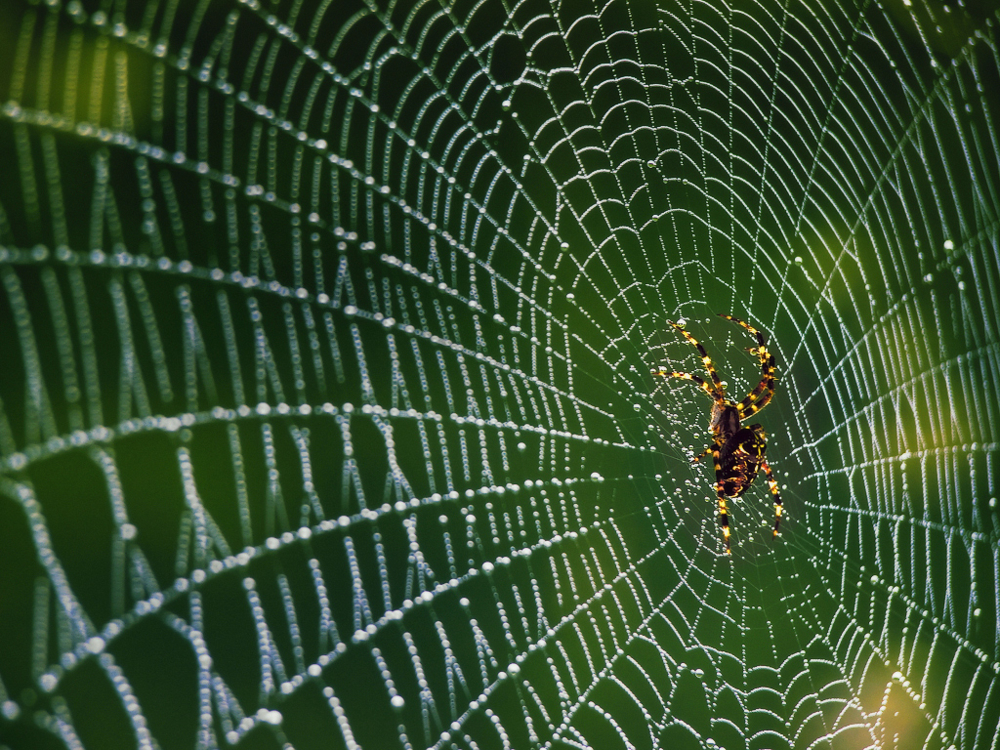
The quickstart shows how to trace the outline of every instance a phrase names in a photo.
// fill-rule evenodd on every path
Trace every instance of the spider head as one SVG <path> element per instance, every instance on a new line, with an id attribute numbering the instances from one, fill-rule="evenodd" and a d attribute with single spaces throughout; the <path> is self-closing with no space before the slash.
<path id="1" fill-rule="evenodd" d="M 724 441 L 739 432 L 741 428 L 739 414 L 738 410 L 731 404 L 722 399 L 715 401 L 710 417 L 710 429 Z"/>

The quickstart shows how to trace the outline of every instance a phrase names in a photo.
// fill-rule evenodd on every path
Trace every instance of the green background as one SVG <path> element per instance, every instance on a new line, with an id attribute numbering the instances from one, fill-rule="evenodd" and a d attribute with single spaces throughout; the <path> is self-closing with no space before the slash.
<path id="1" fill-rule="evenodd" d="M 7 748 L 818 748 L 995 748 L 1000 711 L 1000 558 L 996 507 L 1000 378 L 1000 81 L 995 3 L 913 3 L 482 2 L 86 2 L 0 3 L 0 746 Z M 688 462 L 707 442 L 708 399 L 689 383 L 650 376 L 655 367 L 703 374 L 696 353 L 666 322 L 682 320 L 710 353 L 734 400 L 758 381 L 752 338 L 714 314 L 731 313 L 762 329 L 778 362 L 778 394 L 760 417 L 786 510 L 780 538 L 772 539 L 773 505 L 762 479 L 730 507 L 734 554 L 723 556 L 710 468 Z"/>

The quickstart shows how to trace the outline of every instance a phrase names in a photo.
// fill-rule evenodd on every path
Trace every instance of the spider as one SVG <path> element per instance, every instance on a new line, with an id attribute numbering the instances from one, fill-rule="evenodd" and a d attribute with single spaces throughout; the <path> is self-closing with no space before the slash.
<path id="1" fill-rule="evenodd" d="M 714 400 L 709 422 L 713 437 L 712 443 L 703 451 L 692 459 L 693 464 L 711 452 L 713 458 L 720 520 L 727 554 L 731 554 L 729 519 L 727 508 L 727 498 L 738 498 L 747 491 L 761 469 L 766 474 L 770 492 L 773 496 L 775 512 L 774 536 L 778 536 L 782 510 L 782 503 L 777 483 L 765 458 L 766 448 L 766 435 L 760 423 L 744 427 L 741 423 L 767 405 L 774 394 L 776 375 L 775 357 L 768 350 L 762 334 L 747 323 L 730 315 L 720 313 L 719 315 L 741 326 L 757 339 L 759 345 L 747 350 L 758 357 L 762 368 L 762 378 L 755 388 L 739 403 L 733 402 L 726 397 L 723 385 L 704 347 L 678 323 L 666 321 L 697 348 L 711 383 L 695 375 L 658 368 L 651 373 L 660 377 L 673 377 L 694 382 Z"/>

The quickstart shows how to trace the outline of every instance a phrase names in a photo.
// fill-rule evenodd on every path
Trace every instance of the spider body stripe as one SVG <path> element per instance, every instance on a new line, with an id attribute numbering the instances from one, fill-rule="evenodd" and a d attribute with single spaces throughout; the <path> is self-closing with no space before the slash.
<path id="1" fill-rule="evenodd" d="M 778 536 L 783 507 L 777 483 L 766 460 L 766 435 L 760 423 L 743 427 L 742 422 L 765 407 L 773 397 L 777 377 L 775 358 L 768 350 L 762 333 L 744 321 L 720 312 L 720 316 L 738 324 L 756 338 L 758 345 L 747 350 L 759 359 L 761 366 L 761 379 L 754 389 L 741 401 L 736 403 L 726 397 L 724 387 L 707 352 L 699 341 L 680 325 L 671 321 L 667 322 L 697 349 L 711 382 L 692 374 L 659 368 L 651 373 L 660 377 L 671 377 L 694 382 L 714 400 L 709 422 L 714 442 L 691 460 L 697 462 L 707 454 L 712 453 L 720 524 L 727 554 L 731 554 L 729 516 L 726 498 L 738 498 L 748 490 L 760 472 L 764 472 L 770 492 L 774 499 L 775 521 L 773 536 Z"/>

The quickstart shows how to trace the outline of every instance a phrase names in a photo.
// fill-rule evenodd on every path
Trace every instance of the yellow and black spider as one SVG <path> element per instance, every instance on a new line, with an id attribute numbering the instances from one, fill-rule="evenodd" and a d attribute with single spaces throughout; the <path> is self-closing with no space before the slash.
<path id="1" fill-rule="evenodd" d="M 746 322 L 721 312 L 719 315 L 741 326 L 757 338 L 758 346 L 747 350 L 758 357 L 762 368 L 762 380 L 739 404 L 726 398 L 723 385 L 704 347 L 681 325 L 666 321 L 698 349 L 704 366 L 711 379 L 710 383 L 695 375 L 658 368 L 651 374 L 662 377 L 673 377 L 694 382 L 704 390 L 714 401 L 709 423 L 714 442 L 692 460 L 696 463 L 708 453 L 712 454 L 716 479 L 714 486 L 717 492 L 720 521 L 724 537 L 726 554 L 730 554 L 730 532 L 726 497 L 737 498 L 745 493 L 761 469 L 765 473 L 774 502 L 775 514 L 774 536 L 778 536 L 782 505 L 777 483 L 765 458 L 766 448 L 766 435 L 760 423 L 742 427 L 742 422 L 766 406 L 774 394 L 776 375 L 775 357 L 768 351 L 763 335 Z"/>

